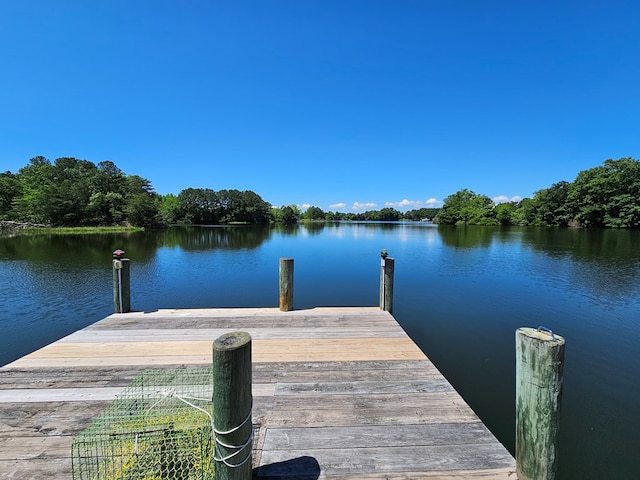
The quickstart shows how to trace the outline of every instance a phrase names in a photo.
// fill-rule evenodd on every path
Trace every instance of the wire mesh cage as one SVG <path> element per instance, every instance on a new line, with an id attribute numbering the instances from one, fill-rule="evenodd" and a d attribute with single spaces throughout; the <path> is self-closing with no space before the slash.
<path id="1" fill-rule="evenodd" d="M 140 373 L 116 400 L 84 430 L 75 437 L 72 446 L 72 468 L 74 480 L 148 480 L 171 479 L 200 480 L 212 479 L 214 475 L 212 436 L 212 368 L 207 368 L 174 370 L 146 370 Z"/>

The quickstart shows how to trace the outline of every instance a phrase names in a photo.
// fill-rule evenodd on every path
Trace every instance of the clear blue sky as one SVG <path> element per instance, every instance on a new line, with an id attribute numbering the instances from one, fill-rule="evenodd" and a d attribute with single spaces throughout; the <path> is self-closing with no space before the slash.
<path id="1" fill-rule="evenodd" d="M 187 187 L 252 190 L 274 205 L 315 205 L 325 210 L 351 211 L 392 206 L 403 210 L 436 204 L 463 187 L 496 198 L 528 197 L 560 180 L 572 181 L 578 172 L 601 164 L 606 158 L 640 157 L 640 3 L 633 1 L 494 1 L 258 0 L 254 1 L 78 0 L 6 0 L 0 7 L 0 170 L 16 172 L 36 155 L 113 161 L 126 173 L 148 177 L 158 194 L 177 193 Z"/>

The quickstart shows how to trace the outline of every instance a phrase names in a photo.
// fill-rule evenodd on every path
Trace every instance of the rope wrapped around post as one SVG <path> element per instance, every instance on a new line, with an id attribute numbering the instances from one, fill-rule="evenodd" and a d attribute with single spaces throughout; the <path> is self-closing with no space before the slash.
<path id="1" fill-rule="evenodd" d="M 250 480 L 252 476 L 252 444 L 253 436 L 252 413 L 252 381 L 251 336 L 246 332 L 233 332 L 222 335 L 213 342 L 213 405 L 214 443 L 214 470 L 216 480 Z"/>
<path id="2" fill-rule="evenodd" d="M 245 465 L 252 457 L 253 427 L 249 437 L 242 445 L 232 445 L 225 442 L 226 436 L 230 435 L 244 428 L 247 423 L 251 424 L 252 416 L 252 407 L 244 421 L 239 425 L 231 429 L 224 431 L 215 428 L 215 421 L 213 430 L 214 434 L 214 461 L 223 463 L 226 467 L 233 468 L 239 468 Z M 245 452 L 244 458 L 234 463 L 229 463 L 229 461 L 242 453 Z M 227 455 L 223 456 L 222 448 L 226 451 Z M 227 452 L 232 450 L 232 454 Z"/>

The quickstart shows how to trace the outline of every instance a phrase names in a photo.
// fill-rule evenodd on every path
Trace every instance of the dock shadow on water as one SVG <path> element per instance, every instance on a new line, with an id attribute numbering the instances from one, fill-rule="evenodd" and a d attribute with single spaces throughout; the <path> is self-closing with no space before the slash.
<path id="1" fill-rule="evenodd" d="M 314 457 L 308 456 L 303 456 L 296 458 L 261 466 L 253 469 L 253 477 L 268 480 L 317 480 L 320 476 L 320 467 L 318 462 Z"/>

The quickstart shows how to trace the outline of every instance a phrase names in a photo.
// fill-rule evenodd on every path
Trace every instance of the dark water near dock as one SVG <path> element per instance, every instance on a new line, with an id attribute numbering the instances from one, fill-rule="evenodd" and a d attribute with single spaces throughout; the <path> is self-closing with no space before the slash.
<path id="1" fill-rule="evenodd" d="M 131 261 L 133 310 L 209 307 L 255 307 L 278 306 L 278 258 L 295 258 L 294 307 L 378 305 L 379 251 L 385 247 L 396 260 L 394 316 L 505 445 L 513 452 L 514 424 L 514 338 L 516 327 L 543 325 L 564 336 L 567 342 L 560 453 L 560 479 L 636 479 L 640 477 L 640 264 L 640 231 L 586 230 L 481 227 L 447 228 L 421 224 L 357 224 L 304 225 L 292 228 L 223 227 L 178 229 L 156 232 L 78 236 L 29 236 L 0 239 L 0 364 L 4 364 L 112 313 L 111 251 L 122 247 Z"/>

